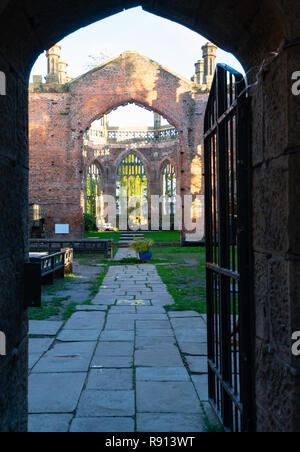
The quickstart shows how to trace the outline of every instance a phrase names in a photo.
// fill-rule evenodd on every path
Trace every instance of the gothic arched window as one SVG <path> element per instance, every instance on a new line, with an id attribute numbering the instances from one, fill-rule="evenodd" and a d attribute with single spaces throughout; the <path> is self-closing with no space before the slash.
<path id="1" fill-rule="evenodd" d="M 87 202 L 86 213 L 94 216 L 97 218 L 101 209 L 100 202 L 101 198 L 103 194 L 102 182 L 101 171 L 100 167 L 95 162 L 89 168 L 87 176 L 86 191 L 86 198 Z"/>
<path id="2" fill-rule="evenodd" d="M 118 213 L 122 215 L 122 205 L 128 205 L 128 222 L 134 225 L 144 225 L 147 223 L 148 213 L 148 182 L 145 168 L 141 160 L 134 153 L 130 153 L 123 158 L 117 170 L 116 192 Z"/>
<path id="3" fill-rule="evenodd" d="M 163 204 L 163 212 L 165 215 L 170 214 L 176 214 L 176 205 L 177 183 L 176 172 L 174 166 L 168 161 L 164 166 L 162 170 L 162 194 L 164 199 Z"/>

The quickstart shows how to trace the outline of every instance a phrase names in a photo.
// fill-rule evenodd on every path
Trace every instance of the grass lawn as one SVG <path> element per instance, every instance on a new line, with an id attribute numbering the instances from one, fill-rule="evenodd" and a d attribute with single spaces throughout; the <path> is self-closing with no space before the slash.
<path id="1" fill-rule="evenodd" d="M 122 233 L 116 232 L 105 231 L 103 232 L 98 232 L 94 231 L 96 232 L 85 232 L 84 238 L 90 238 L 109 239 L 114 239 L 112 240 L 116 243 L 119 242 L 121 234 Z"/>
<path id="2" fill-rule="evenodd" d="M 157 242 L 180 242 L 180 231 L 143 231 L 144 236 Z M 85 232 L 85 238 L 90 238 L 109 239 L 113 239 L 116 244 L 120 241 L 121 232 L 104 232 Z"/>
<path id="3" fill-rule="evenodd" d="M 153 256 L 155 260 L 160 259 L 164 259 L 167 263 L 158 265 L 157 270 L 163 281 L 167 286 L 170 293 L 174 297 L 175 305 L 166 307 L 167 310 L 194 310 L 202 314 L 206 313 L 206 291 L 205 268 L 205 248 L 195 247 L 188 247 L 184 248 L 180 247 L 168 247 L 166 248 L 155 248 L 153 251 Z"/>
<path id="4" fill-rule="evenodd" d="M 145 238 L 148 238 L 153 240 L 156 242 L 180 242 L 180 231 L 148 231 L 150 232 L 145 231 L 144 234 Z"/>
<path id="5" fill-rule="evenodd" d="M 45 319 L 65 320 L 69 319 L 76 310 L 76 306 L 81 304 L 84 305 L 90 305 L 92 300 L 97 294 L 108 269 L 105 265 L 99 272 L 101 272 L 89 280 L 82 282 L 82 277 L 77 275 L 68 275 L 63 279 L 57 279 L 53 285 L 45 286 L 43 287 L 42 296 L 42 308 L 29 308 L 28 312 L 29 320 L 47 320 Z M 72 298 L 68 293 L 68 289 L 74 289 L 79 284 L 86 284 L 88 289 L 86 298 L 81 301 L 83 302 L 72 302 Z M 65 296 L 60 296 L 63 292 Z M 91 255 L 87 257 L 90 259 Z"/>

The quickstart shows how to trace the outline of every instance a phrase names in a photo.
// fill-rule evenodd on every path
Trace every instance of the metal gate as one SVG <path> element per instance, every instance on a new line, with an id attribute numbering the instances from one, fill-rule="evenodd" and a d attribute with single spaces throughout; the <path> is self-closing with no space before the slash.
<path id="1" fill-rule="evenodd" d="M 254 342 L 254 316 L 252 311 L 251 282 L 250 221 L 251 217 L 250 190 L 250 102 L 243 75 L 224 65 L 218 65 L 207 107 L 205 118 L 205 172 L 206 228 L 207 311 L 208 339 L 209 398 L 226 431 L 253 431 L 255 423 L 254 418 L 254 395 L 252 374 L 253 370 L 252 361 Z"/>

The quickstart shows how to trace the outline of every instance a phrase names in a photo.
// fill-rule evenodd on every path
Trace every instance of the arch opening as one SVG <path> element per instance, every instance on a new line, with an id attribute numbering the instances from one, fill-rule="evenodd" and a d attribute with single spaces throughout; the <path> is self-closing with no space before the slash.
<path id="1" fill-rule="evenodd" d="M 96 162 L 90 165 L 88 169 L 86 180 L 86 184 L 85 199 L 86 200 L 85 207 L 85 213 L 98 219 L 101 221 L 103 214 L 104 209 L 103 198 L 103 178 L 101 169 L 98 163 Z"/>
<path id="2" fill-rule="evenodd" d="M 119 217 L 119 227 L 120 225 L 120 218 L 125 216 L 125 220 L 129 230 L 146 229 L 148 228 L 148 179 L 146 170 L 144 164 L 134 152 L 131 152 L 124 157 L 119 164 L 117 170 L 116 191 L 117 213 Z"/>

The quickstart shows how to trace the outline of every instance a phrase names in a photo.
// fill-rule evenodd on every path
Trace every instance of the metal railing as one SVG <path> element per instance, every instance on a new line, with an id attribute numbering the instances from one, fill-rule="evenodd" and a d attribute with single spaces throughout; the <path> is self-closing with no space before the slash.
<path id="1" fill-rule="evenodd" d="M 149 129 L 144 130 L 138 129 L 109 129 L 107 135 L 109 143 L 115 143 L 138 142 L 162 142 L 177 139 L 179 135 L 177 130 L 173 127 L 167 127 L 159 129 Z"/>
<path id="2" fill-rule="evenodd" d="M 110 258 L 112 255 L 113 245 L 113 241 L 110 239 L 93 239 L 71 240 L 63 239 L 65 240 L 47 239 L 30 239 L 30 251 L 43 252 L 52 252 L 59 251 L 66 248 L 72 248 L 74 252 L 79 254 L 100 253 L 105 255 L 105 257 Z"/>
<path id="3" fill-rule="evenodd" d="M 131 142 L 136 143 L 144 143 L 163 142 L 175 140 L 180 136 L 176 128 L 172 126 L 162 126 L 161 128 L 157 129 L 151 127 L 145 128 L 117 128 L 112 127 L 105 131 L 100 131 L 96 134 L 86 134 L 84 137 L 84 145 L 87 146 L 91 143 L 102 144 L 108 144 L 127 143 Z"/>

